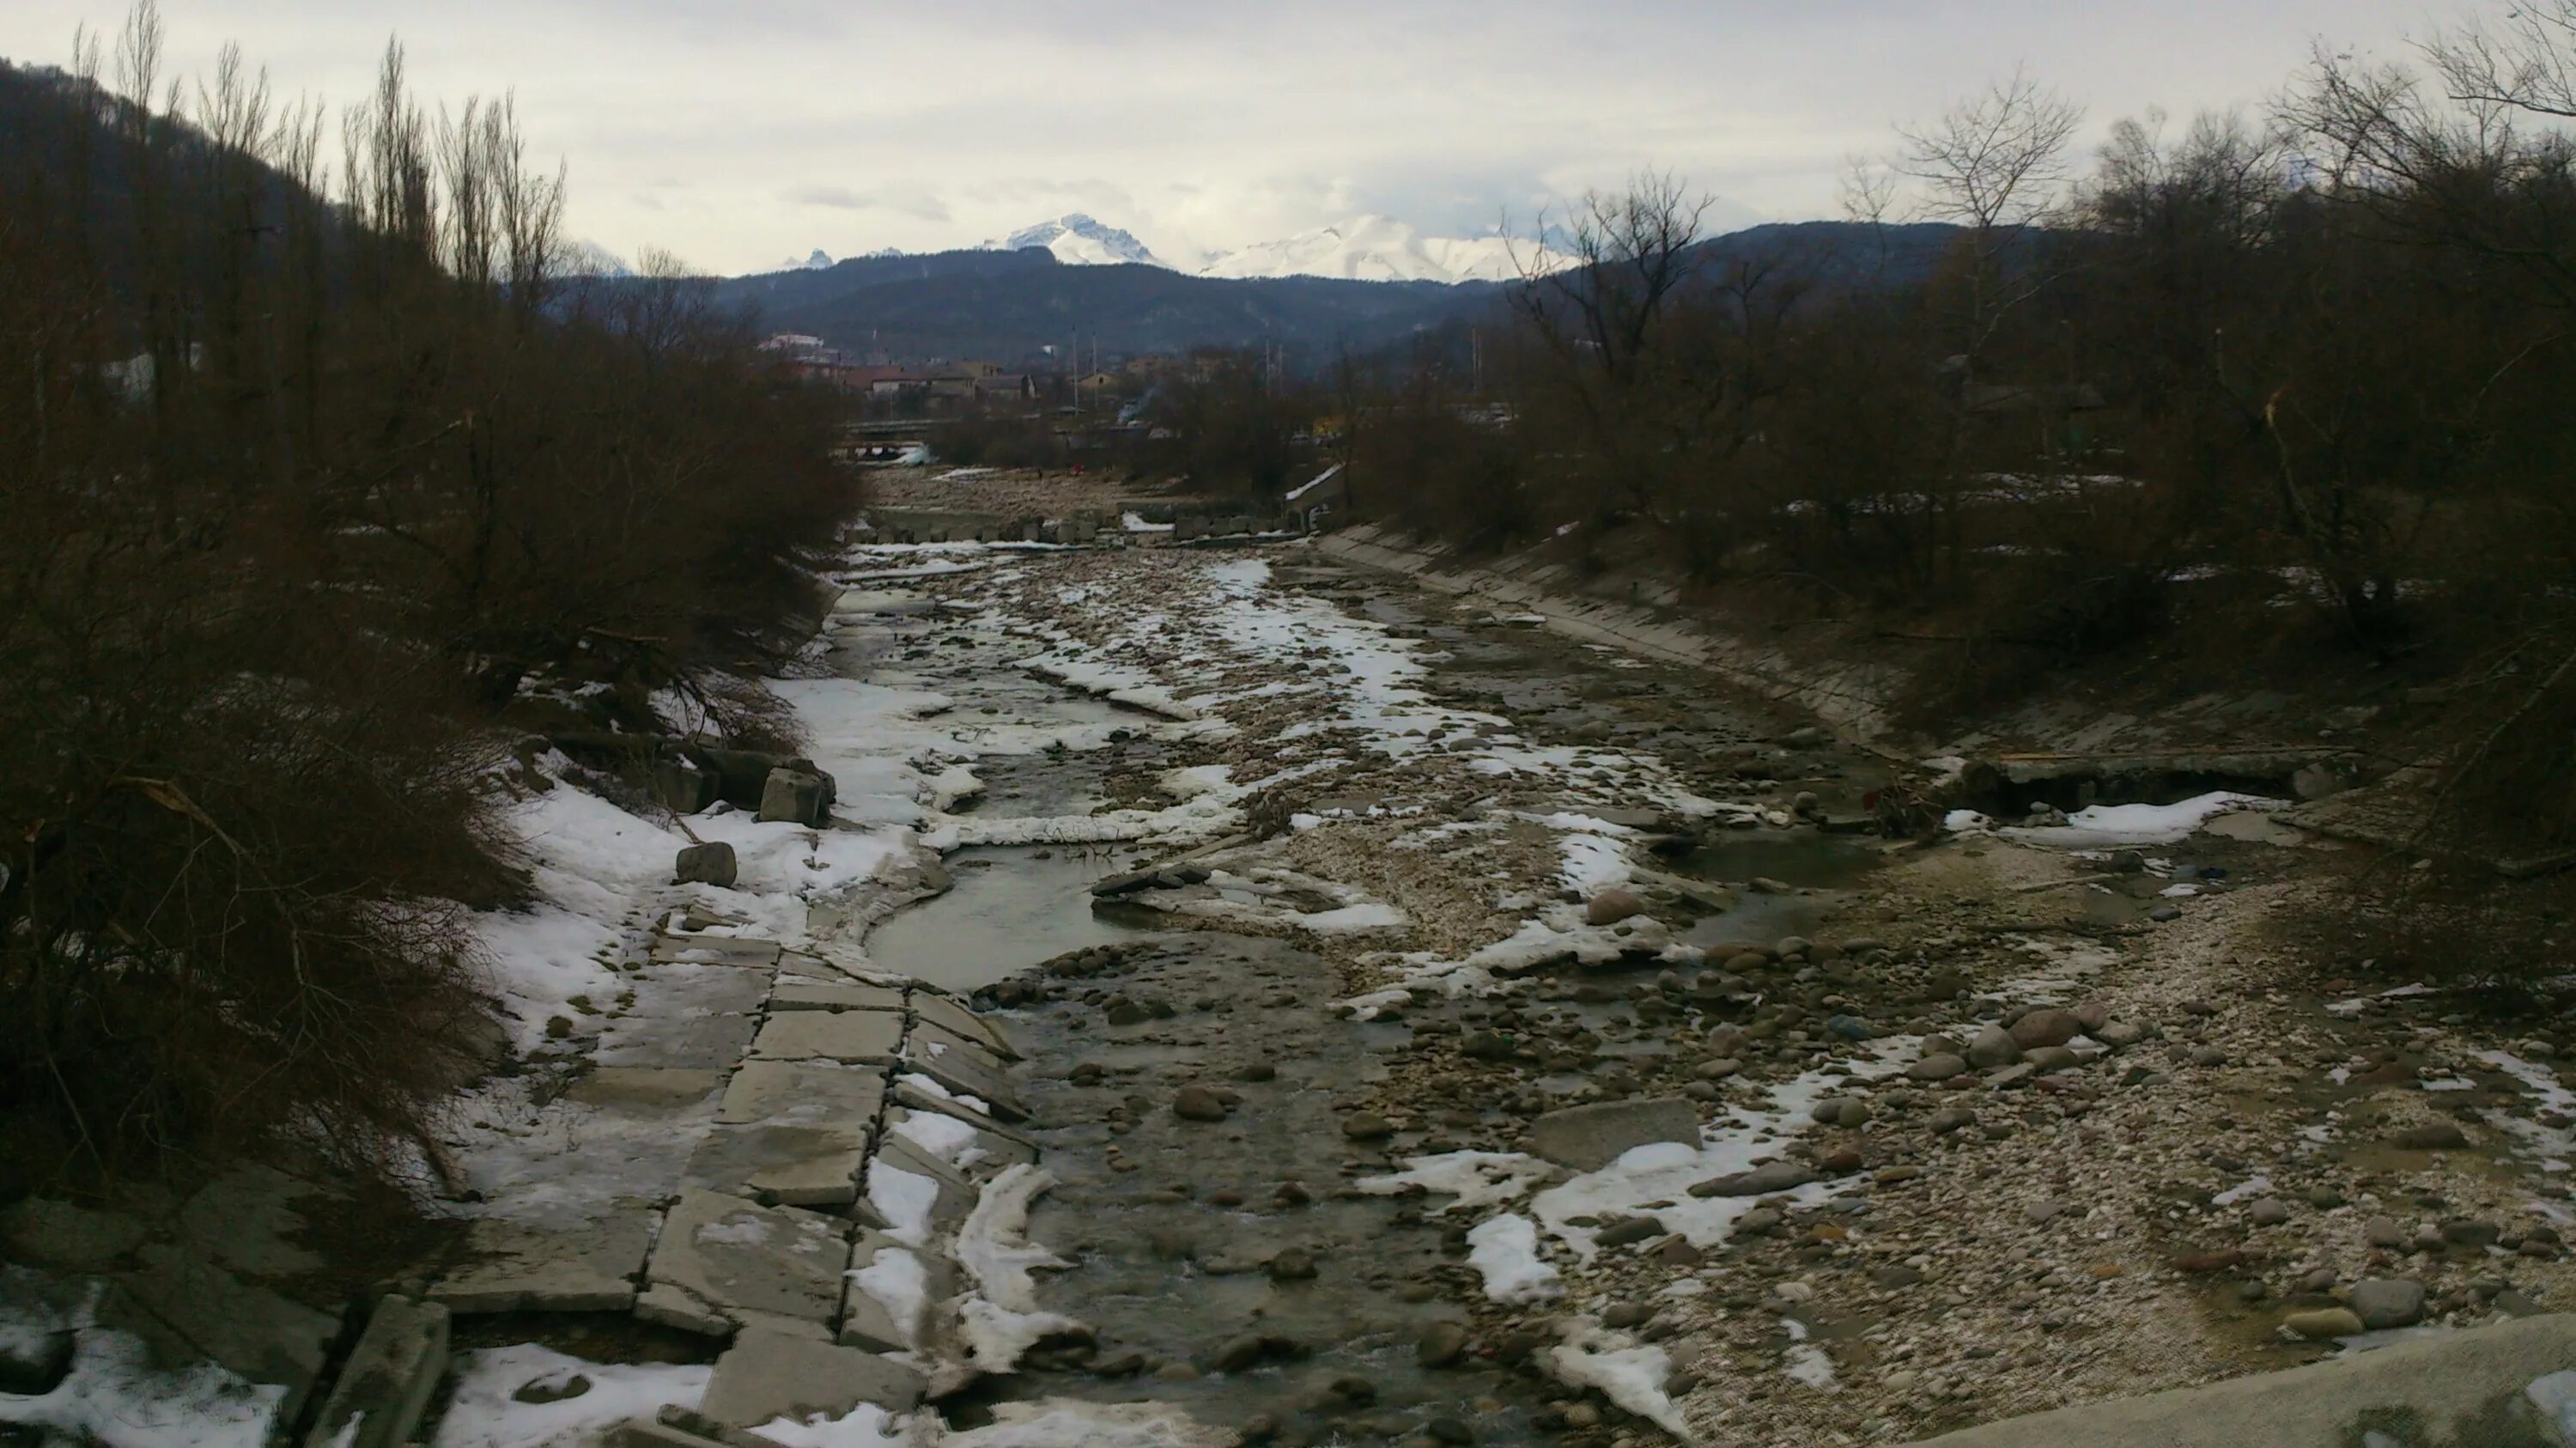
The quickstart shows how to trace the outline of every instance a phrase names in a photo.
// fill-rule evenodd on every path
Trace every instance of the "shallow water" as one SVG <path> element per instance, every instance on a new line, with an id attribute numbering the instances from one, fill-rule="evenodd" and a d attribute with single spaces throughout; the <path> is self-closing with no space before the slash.
<path id="1" fill-rule="evenodd" d="M 1849 887 L 1885 863 L 1873 837 L 1828 834 L 1814 829 L 1765 830 L 1734 834 L 1675 858 L 1670 867 L 1675 873 L 1710 881 L 1743 882 L 1762 877 L 1801 888 L 1834 889 Z"/>
<path id="2" fill-rule="evenodd" d="M 946 859 L 956 885 L 948 892 L 897 914 L 868 934 L 864 945 L 873 965 L 956 991 L 970 991 L 1024 971 L 1040 961 L 1069 951 L 1130 940 L 1149 932 L 1121 920 L 1116 910 L 1094 911 L 1090 886 L 1121 866 L 1103 851 L 1062 845 L 1050 847 L 982 847 L 959 850 Z"/>

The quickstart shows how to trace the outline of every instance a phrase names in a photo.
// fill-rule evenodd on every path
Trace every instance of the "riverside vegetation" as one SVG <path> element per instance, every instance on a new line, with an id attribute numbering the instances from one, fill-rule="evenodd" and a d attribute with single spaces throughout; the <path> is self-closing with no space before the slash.
<path id="1" fill-rule="evenodd" d="M 559 224 L 564 181 L 532 164 L 507 102 L 426 111 L 390 48 L 374 93 L 333 122 L 317 105 L 281 103 L 233 51 L 203 82 L 163 84 L 159 17 L 147 3 L 110 42 L 84 39 L 71 68 L 0 73 L 0 730 L 11 758 L 0 806 L 0 1193 L 199 1158 L 287 1126 L 364 1162 L 406 1141 L 422 1103 L 454 1080 L 478 1019 L 463 910 L 512 898 L 518 876 L 485 808 L 510 724 L 566 712 L 637 722 L 650 693 L 769 649 L 812 594 L 798 555 L 831 540 L 855 498 L 829 460 L 829 406 L 760 362 L 750 332 L 670 263 L 616 284 L 575 275 Z"/>

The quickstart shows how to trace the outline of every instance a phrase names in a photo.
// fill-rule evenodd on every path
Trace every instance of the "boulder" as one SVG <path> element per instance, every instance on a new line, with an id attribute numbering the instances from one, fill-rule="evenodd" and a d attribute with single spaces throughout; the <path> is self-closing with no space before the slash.
<path id="1" fill-rule="evenodd" d="M 677 814 L 686 815 L 698 813 L 715 803 L 721 796 L 720 779 L 685 756 L 667 756 L 654 761 L 651 773 L 651 789 L 656 802 Z"/>
<path id="2" fill-rule="evenodd" d="M 678 851 L 675 866 L 675 884 L 701 883 L 720 888 L 730 888 L 737 882 L 738 870 L 735 848 L 726 842 L 705 842 L 685 846 Z"/>
<path id="3" fill-rule="evenodd" d="M 1544 1159 L 1582 1171 L 1598 1170 L 1636 1146 L 1671 1141 L 1696 1147 L 1699 1141 L 1699 1116 L 1696 1104 L 1679 1096 L 1595 1103 L 1548 1112 L 1531 1121 L 1530 1150 Z"/>
<path id="4" fill-rule="evenodd" d="M 757 817 L 764 822 L 788 822 L 817 828 L 828 821 L 829 801 L 825 776 L 783 765 L 769 772 L 764 786 Z"/>
<path id="5" fill-rule="evenodd" d="M 1592 897 L 1586 908 L 1586 923 L 1593 926 L 1605 926 L 1645 913 L 1646 906 L 1641 897 L 1628 890 L 1615 888 L 1605 890 Z"/>
<path id="6" fill-rule="evenodd" d="M 2082 1023 L 2074 1013 L 2062 1009 L 2045 1007 L 2029 1012 L 2008 1029 L 2014 1043 L 2025 1051 L 2042 1046 L 2062 1046 L 2084 1031 Z"/>
<path id="7" fill-rule="evenodd" d="M 1992 1069 L 2014 1064 L 2021 1059 L 2022 1049 L 2009 1032 L 1998 1026 L 1988 1025 L 1980 1031 L 1968 1047 L 1967 1060 L 1978 1069 Z"/>
<path id="8" fill-rule="evenodd" d="M 2427 1291 L 2422 1283 L 2409 1279 L 2367 1279 L 2353 1285 L 2350 1305 L 2365 1329 L 2378 1330 L 2411 1326 L 2422 1319 Z"/>

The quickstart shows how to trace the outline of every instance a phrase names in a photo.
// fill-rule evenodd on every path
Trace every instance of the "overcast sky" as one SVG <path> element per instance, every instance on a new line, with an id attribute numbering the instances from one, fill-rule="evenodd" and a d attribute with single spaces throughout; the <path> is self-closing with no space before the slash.
<path id="1" fill-rule="evenodd" d="M 1925 116 L 2020 62 L 2088 106 L 2087 136 L 2139 109 L 2257 106 L 2302 64 L 2315 41 L 2380 53 L 2472 10 L 2458 0 L 2133 0 L 2116 5 L 2028 0 L 1489 0 L 1476 4 L 1400 0 L 971 0 L 961 4 L 823 0 L 163 0 L 174 65 L 196 70 L 231 38 L 284 90 L 344 101 L 360 93 L 387 38 L 399 32 L 421 92 L 436 99 L 513 91 L 536 149 L 569 163 L 571 230 L 624 255 L 654 244 L 716 271 L 762 270 L 793 254 L 968 245 L 1070 209 L 1091 212 L 1176 259 L 1285 235 L 1361 212 L 1384 212 L 1438 235 L 1467 235 L 1651 163 L 1721 196 L 1735 221 L 1833 215 L 1842 158 L 1888 148 L 1893 123 Z M 0 6 L 0 54 L 21 62 L 60 63 L 78 22 L 112 27 L 122 11 L 77 0 L 8 0 Z"/>

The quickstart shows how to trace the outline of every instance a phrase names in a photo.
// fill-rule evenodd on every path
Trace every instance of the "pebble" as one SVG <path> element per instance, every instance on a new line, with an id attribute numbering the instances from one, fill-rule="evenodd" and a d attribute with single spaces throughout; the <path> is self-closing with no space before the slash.
<path id="1" fill-rule="evenodd" d="M 2290 1212 L 2286 1204 L 2272 1197 L 2256 1201 L 2248 1210 L 2248 1219 L 2254 1226 L 2263 1227 L 2279 1225 L 2289 1220 Z"/>
<path id="2" fill-rule="evenodd" d="M 1962 1107 L 1945 1107 L 1933 1113 L 1926 1124 L 1934 1134 L 1946 1134 L 1976 1123 L 1975 1112 Z"/>
<path id="3" fill-rule="evenodd" d="M 2391 1217 L 2383 1216 L 2374 1216 L 2367 1221 L 2364 1228 L 2365 1241 L 2370 1246 L 2389 1249 L 2401 1249 L 2407 1244 L 2408 1236 L 2401 1224 Z"/>

